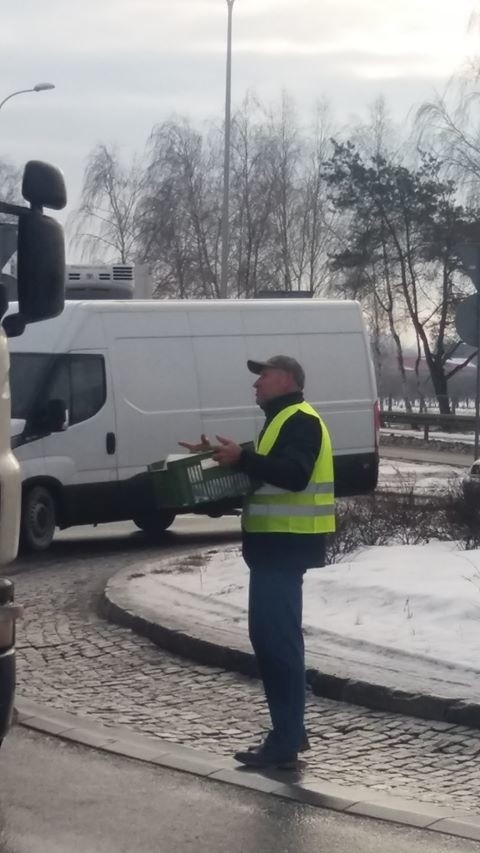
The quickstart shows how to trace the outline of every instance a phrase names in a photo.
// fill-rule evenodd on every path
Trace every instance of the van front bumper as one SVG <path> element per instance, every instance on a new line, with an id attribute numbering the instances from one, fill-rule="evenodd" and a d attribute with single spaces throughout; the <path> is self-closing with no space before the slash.
<path id="1" fill-rule="evenodd" d="M 13 712 L 15 693 L 16 676 L 15 649 L 13 648 L 1 654 L 0 655 L 0 741 L 4 738 L 7 733 L 11 723 Z"/>

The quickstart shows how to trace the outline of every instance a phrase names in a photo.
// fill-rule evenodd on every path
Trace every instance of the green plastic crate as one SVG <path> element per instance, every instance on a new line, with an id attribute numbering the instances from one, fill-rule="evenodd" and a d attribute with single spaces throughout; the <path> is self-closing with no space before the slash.
<path id="1" fill-rule="evenodd" d="M 168 463 L 166 467 L 164 462 L 153 463 L 148 468 L 152 478 L 154 494 L 157 508 L 183 509 L 200 505 L 231 501 L 244 496 L 252 491 L 252 482 L 247 475 L 219 465 L 212 460 L 212 452 L 193 454 L 185 458 Z M 241 446 L 251 448 L 254 444 L 248 443 Z"/>

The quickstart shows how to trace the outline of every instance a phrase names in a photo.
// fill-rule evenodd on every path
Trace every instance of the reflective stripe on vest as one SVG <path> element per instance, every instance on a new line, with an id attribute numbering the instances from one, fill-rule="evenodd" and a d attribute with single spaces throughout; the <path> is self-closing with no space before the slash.
<path id="1" fill-rule="evenodd" d="M 302 494 L 328 494 L 333 491 L 334 485 L 332 481 L 327 483 L 309 483 L 304 491 L 302 491 Z M 255 495 L 267 495 L 286 494 L 285 490 L 280 488 L 269 485 L 264 485 L 255 491 Z"/>
<path id="2" fill-rule="evenodd" d="M 324 533 L 333 532 L 335 528 L 333 466 L 333 457 L 330 437 L 327 427 L 314 408 L 307 403 L 302 403 L 286 407 L 274 417 L 266 429 L 256 449 L 259 454 L 267 455 L 273 447 L 285 422 L 297 412 L 301 411 L 317 418 L 321 424 L 322 432 L 321 447 L 309 482 L 305 489 L 300 492 L 293 492 L 265 484 L 255 491 L 246 501 L 244 508 L 242 522 L 244 529 L 249 532 Z"/>

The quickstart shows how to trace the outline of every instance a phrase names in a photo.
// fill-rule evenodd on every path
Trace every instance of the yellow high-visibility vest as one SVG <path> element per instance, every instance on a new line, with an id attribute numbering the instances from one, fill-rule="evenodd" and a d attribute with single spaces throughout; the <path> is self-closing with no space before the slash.
<path id="1" fill-rule="evenodd" d="M 262 455 L 267 455 L 275 444 L 283 424 L 296 413 L 300 411 L 313 416 L 320 422 L 322 431 L 321 447 L 309 482 L 304 490 L 295 492 L 264 484 L 246 499 L 242 517 L 242 525 L 246 532 L 323 534 L 335 531 L 333 455 L 330 436 L 324 421 L 310 404 L 304 402 L 286 407 L 273 418 L 256 447 L 256 452 Z"/>

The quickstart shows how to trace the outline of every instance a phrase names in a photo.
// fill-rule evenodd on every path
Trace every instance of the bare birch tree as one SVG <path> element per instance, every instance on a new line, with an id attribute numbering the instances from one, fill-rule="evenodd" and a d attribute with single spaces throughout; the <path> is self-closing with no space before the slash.
<path id="1" fill-rule="evenodd" d="M 80 204 L 70 219 L 69 229 L 74 231 L 73 244 L 82 248 L 84 255 L 90 259 L 101 259 L 105 262 L 111 261 L 125 264 L 135 261 L 137 246 L 137 208 L 143 192 L 143 175 L 140 163 L 135 157 L 129 166 L 121 163 L 118 151 L 115 147 L 110 148 L 100 143 L 89 155 L 84 175 Z"/>
<path id="2" fill-rule="evenodd" d="M 141 204 L 140 229 L 141 258 L 151 263 L 158 295 L 194 296 L 208 298 L 219 296 L 220 182 L 215 133 L 211 134 L 205 141 L 186 119 L 178 120 L 174 119 L 163 123 L 153 130 L 150 141 L 150 158 L 146 173 L 146 187 Z"/>

